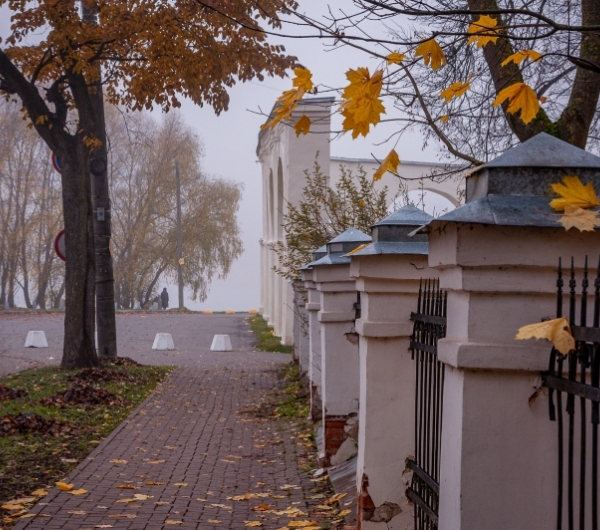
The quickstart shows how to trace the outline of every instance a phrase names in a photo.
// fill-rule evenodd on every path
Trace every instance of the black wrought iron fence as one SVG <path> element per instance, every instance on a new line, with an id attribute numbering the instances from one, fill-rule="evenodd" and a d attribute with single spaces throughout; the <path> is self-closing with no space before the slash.
<path id="1" fill-rule="evenodd" d="M 549 371 L 543 375 L 543 384 L 549 388 L 549 413 L 551 421 L 557 421 L 558 435 L 558 457 L 557 530 L 591 529 L 598 530 L 598 428 L 600 413 L 600 260 L 595 274 L 593 293 L 589 292 L 588 264 L 586 256 L 579 292 L 573 259 L 570 266 L 568 301 L 568 318 L 576 344 L 575 349 L 565 356 L 553 349 L 550 356 Z M 559 259 L 557 286 L 557 317 L 563 317 L 563 277 L 562 264 Z M 594 313 L 588 318 L 590 308 Z"/>
<path id="2" fill-rule="evenodd" d="M 444 365 L 437 359 L 437 347 L 438 339 L 443 338 L 446 332 L 447 292 L 440 289 L 438 280 L 428 280 L 420 283 L 417 312 L 411 313 L 411 319 L 414 323 L 410 346 L 416 369 L 415 432 L 415 459 L 408 464 L 413 472 L 411 485 L 405 493 L 415 504 L 415 530 L 436 530 L 438 525 L 439 493 L 439 478 L 442 420 L 444 373 Z"/>

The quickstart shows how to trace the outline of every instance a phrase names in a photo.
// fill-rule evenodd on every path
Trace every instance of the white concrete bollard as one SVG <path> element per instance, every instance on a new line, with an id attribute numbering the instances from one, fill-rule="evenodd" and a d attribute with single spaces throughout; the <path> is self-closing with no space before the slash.
<path id="1" fill-rule="evenodd" d="M 174 350 L 175 348 L 174 343 L 172 337 L 170 333 L 157 333 L 155 337 L 152 349 L 157 350 Z"/>
<path id="2" fill-rule="evenodd" d="M 44 348 L 48 347 L 47 340 L 44 331 L 29 331 L 27 335 L 25 343 L 25 347 L 40 348 Z"/>
<path id="3" fill-rule="evenodd" d="M 229 335 L 215 335 L 212 342 L 210 349 L 212 351 L 233 351 L 231 341 Z"/>

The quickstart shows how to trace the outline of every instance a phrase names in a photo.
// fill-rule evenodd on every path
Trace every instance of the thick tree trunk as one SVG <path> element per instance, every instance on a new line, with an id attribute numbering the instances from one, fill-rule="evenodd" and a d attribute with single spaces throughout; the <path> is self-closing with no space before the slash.
<path id="1" fill-rule="evenodd" d="M 90 180 L 88 172 L 88 150 L 78 137 L 71 142 L 70 149 L 57 153 L 62 163 L 62 189 L 65 226 L 66 259 L 65 284 L 65 326 L 62 367 L 66 369 L 97 366 L 99 362 L 94 347 L 95 316 L 95 274 Z"/>

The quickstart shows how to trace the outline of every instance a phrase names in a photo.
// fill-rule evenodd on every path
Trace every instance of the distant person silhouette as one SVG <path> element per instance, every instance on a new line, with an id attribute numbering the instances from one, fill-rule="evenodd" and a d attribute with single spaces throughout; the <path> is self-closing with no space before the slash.
<path id="1" fill-rule="evenodd" d="M 161 293 L 160 298 L 161 298 L 162 308 L 164 310 L 168 309 L 169 303 L 168 305 L 169 300 L 169 296 L 166 287 L 165 287 Z"/>

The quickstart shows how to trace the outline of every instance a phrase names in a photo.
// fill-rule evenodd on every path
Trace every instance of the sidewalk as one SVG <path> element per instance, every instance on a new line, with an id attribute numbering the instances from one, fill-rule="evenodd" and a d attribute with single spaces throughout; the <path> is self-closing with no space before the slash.
<path id="1" fill-rule="evenodd" d="M 84 529 L 105 528 L 128 529 L 191 528 L 198 529 L 244 529 L 247 521 L 260 521 L 264 529 L 280 529 L 290 521 L 315 519 L 308 512 L 320 502 L 312 490 L 316 485 L 307 473 L 299 473 L 298 462 L 305 448 L 292 424 L 257 418 L 251 411 L 265 393 L 277 383 L 276 370 L 291 359 L 289 355 L 244 351 L 225 354 L 204 352 L 193 364 L 184 363 L 124 422 L 83 462 L 68 477 L 66 481 L 88 492 L 77 496 L 54 489 L 32 509 L 32 513 L 49 515 L 23 520 L 16 529 Z M 251 510 L 265 503 L 269 510 L 299 509 L 307 514 L 297 518 Z M 246 500 L 226 499 L 248 493 L 257 494 Z M 134 502 L 117 501 L 140 495 Z M 122 484 L 136 489 L 117 489 Z"/>

